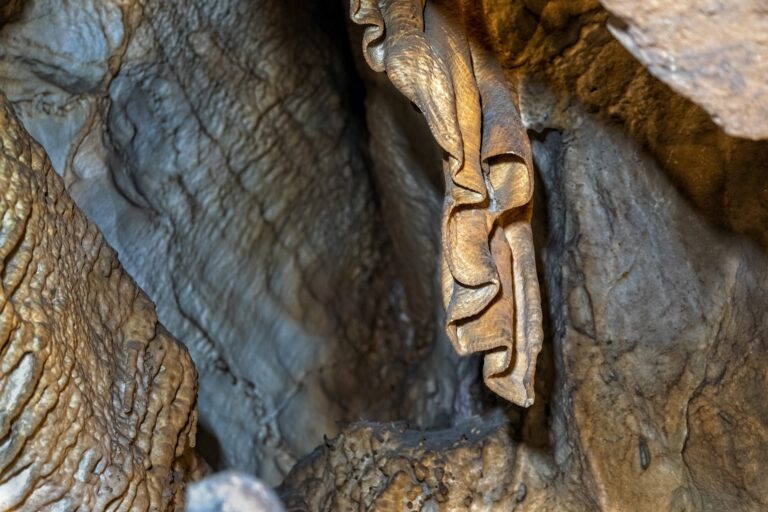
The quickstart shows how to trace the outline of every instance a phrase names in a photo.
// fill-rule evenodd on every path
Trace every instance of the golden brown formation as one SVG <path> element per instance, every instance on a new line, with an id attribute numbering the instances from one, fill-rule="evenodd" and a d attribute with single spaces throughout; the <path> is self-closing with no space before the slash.
<path id="1" fill-rule="evenodd" d="M 444 151 L 445 196 L 442 232 L 442 287 L 448 335 L 460 355 L 485 351 L 484 378 L 487 385 L 502 397 L 524 406 L 532 405 L 535 364 L 542 340 L 541 309 L 530 226 L 533 186 L 530 146 L 510 89 L 494 56 L 489 52 L 473 2 L 458 0 L 436 2 L 417 0 L 354 0 L 350 6 L 353 22 L 367 26 L 362 45 L 367 63 L 376 71 L 385 72 L 394 85 L 423 112 L 436 140 Z"/>
<path id="2" fill-rule="evenodd" d="M 158 324 L 153 305 L 120 266 L 113 250 L 107 246 L 97 228 L 84 217 L 71 200 L 41 147 L 26 133 L 0 95 L 0 388 L 0 510 L 181 510 L 183 486 L 194 460 L 196 372 L 187 352 Z"/>
<path id="3" fill-rule="evenodd" d="M 385 425 L 368 423 L 352 426 L 334 439 L 329 441 L 294 468 L 278 491 L 291 511 L 318 510 L 414 511 L 423 510 L 512 510 L 526 498 L 526 487 L 515 467 L 516 449 L 506 433 L 504 419 L 500 416 L 476 417 L 449 430 L 434 432 L 426 438 L 424 432 L 406 429 L 402 424 Z"/>

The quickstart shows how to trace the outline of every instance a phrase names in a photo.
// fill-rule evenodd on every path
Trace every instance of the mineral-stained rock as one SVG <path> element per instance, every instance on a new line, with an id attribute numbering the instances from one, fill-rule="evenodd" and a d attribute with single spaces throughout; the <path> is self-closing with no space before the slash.
<path id="1" fill-rule="evenodd" d="M 181 510 L 184 484 L 195 467 L 194 445 L 196 422 L 196 373 L 187 351 L 158 324 L 153 305 L 125 272 L 97 229 L 74 205 L 42 148 L 28 135 L 0 94 L 0 510 L 40 511 L 45 510 Z"/>
<path id="2" fill-rule="evenodd" d="M 556 510 L 560 511 L 761 510 L 768 508 L 768 487 L 760 469 L 768 458 L 768 397 L 763 393 L 768 377 L 768 239 L 765 220 L 768 163 L 766 143 L 733 139 L 718 128 L 704 111 L 651 76 L 606 30 L 607 15 L 596 2 L 514 2 L 485 0 L 482 4 L 494 47 L 521 92 L 521 112 L 531 134 L 541 193 L 532 226 L 539 234 L 540 270 L 550 332 L 545 344 L 553 350 L 556 375 L 548 409 L 537 418 L 525 414 L 522 425 L 511 424 L 464 447 L 464 461 L 480 455 L 483 443 L 504 445 L 507 468 L 493 477 L 502 483 L 494 501 L 438 502 L 434 485 L 417 485 L 416 466 L 423 456 L 405 431 L 386 444 L 386 468 L 401 460 L 403 471 L 374 472 L 370 448 L 359 449 L 357 440 L 376 439 L 371 433 L 390 429 L 371 424 L 330 443 L 341 455 L 322 449 L 288 478 L 282 495 L 299 510 L 326 510 L 333 503 L 352 504 L 348 509 L 398 510 L 410 500 L 413 510 Z M 425 432 L 424 444 L 436 443 L 445 433 Z M 535 445 L 535 430 L 546 429 L 548 441 Z M 450 459 L 457 452 L 443 445 L 436 452 Z M 463 482 L 451 482 L 446 495 L 465 488 Z"/>
<path id="3" fill-rule="evenodd" d="M 361 423 L 350 428 L 333 440 L 328 441 L 293 469 L 279 490 L 290 512 L 325 510 L 407 511 L 412 510 L 512 510 L 515 504 L 525 500 L 526 486 L 521 483 L 515 461 L 517 454 L 506 430 L 507 424 L 502 415 L 496 414 L 486 418 L 476 417 L 461 423 L 448 430 L 431 432 L 409 429 L 403 424 L 379 424 Z M 514 487 L 515 493 L 507 492 Z"/>
<path id="4" fill-rule="evenodd" d="M 542 255 L 558 381 L 552 399 L 550 434 L 554 458 L 567 481 L 581 481 L 580 491 L 601 510 L 763 510 L 768 504 L 768 487 L 756 471 L 768 455 L 764 448 L 768 433 L 768 398 L 759 392 L 768 376 L 768 318 L 762 313 L 768 306 L 768 264 L 765 221 L 768 178 L 768 144 L 731 138 L 711 122 L 701 109 L 650 76 L 607 32 L 605 13 L 593 8 L 576 15 L 554 16 L 572 6 L 569 2 L 551 2 L 538 21 L 540 40 L 531 39 L 523 64 L 507 60 L 513 75 L 524 82 L 521 106 L 525 121 L 535 134 L 534 153 L 544 191 L 549 236 Z"/>
<path id="5" fill-rule="evenodd" d="M 436 291 L 419 278 L 436 258 L 434 179 L 402 174 L 428 167 L 436 151 L 401 111 L 381 113 L 395 103 L 378 89 L 368 96 L 372 166 L 385 210 L 383 223 L 368 176 L 360 100 L 343 46 L 320 6 L 263 0 L 90 2 L 31 1 L 0 31 L 0 82 L 74 194 L 122 252 L 129 267 L 160 304 L 160 315 L 188 344 L 203 369 L 202 403 L 209 432 L 220 442 L 222 463 L 252 470 L 273 481 L 340 419 L 405 416 L 427 410 L 430 418 L 481 409 L 463 390 L 452 403 L 453 359 L 423 357 L 431 349 L 429 332 Z M 424 510 L 761 510 L 768 509 L 768 490 L 762 473 L 768 444 L 768 346 L 768 144 L 730 137 L 701 109 L 652 76 L 608 31 L 608 13 L 594 0 L 476 1 L 492 49 L 520 97 L 520 112 L 532 140 L 539 187 L 533 223 L 545 309 L 545 342 L 537 374 L 537 402 L 526 412 L 508 405 L 505 416 L 456 422 L 454 429 L 432 432 L 366 423 L 347 431 L 293 471 L 281 490 L 289 505 L 310 510 L 411 507 Z M 397 204 L 398 193 L 424 187 Z M 98 360 L 87 354 L 73 360 L 82 365 Z"/>
<path id="6" fill-rule="evenodd" d="M 756 139 L 768 139 L 768 10 L 763 0 L 683 0 L 679 1 L 659 0 L 601 0 L 602 4 L 616 17 L 610 24 L 611 31 L 633 55 L 646 65 L 652 74 L 667 83 L 679 93 L 701 105 L 726 132 L 734 136 Z"/>
<path id="7" fill-rule="evenodd" d="M 559 113 L 562 123 L 557 130 L 545 131 L 535 147 L 549 203 L 550 242 L 544 255 L 560 385 L 553 396 L 552 433 L 554 456 L 564 474 L 582 481 L 582 489 L 601 510 L 759 510 L 768 506 L 768 490 L 757 469 L 766 457 L 768 399 L 754 393 L 765 384 L 768 361 L 768 320 L 761 312 L 768 304 L 768 256 L 748 240 L 728 234 L 710 224 L 684 202 L 654 161 L 617 126 L 604 126 L 598 119 L 574 106 Z"/>
<path id="8" fill-rule="evenodd" d="M 428 386 L 433 406 L 428 414 L 411 405 L 415 379 L 426 380 L 426 375 L 409 370 L 430 351 L 432 338 L 413 324 L 430 325 L 438 305 L 432 304 L 424 315 L 413 315 L 411 288 L 395 277 L 391 252 L 369 178 L 361 96 L 355 84 L 341 5 L 307 0 L 142 0 L 70 1 L 41 0 L 27 3 L 21 15 L 0 31 L 0 82 L 31 133 L 43 144 L 73 197 L 121 254 L 122 263 L 158 305 L 158 315 L 171 332 L 187 345 L 200 373 L 201 449 L 213 464 L 250 471 L 274 483 L 341 422 L 366 417 L 383 419 L 407 418 L 428 424 L 451 408 L 452 386 L 448 368 Z M 412 218 L 405 229 L 431 230 Z"/>
<path id="9" fill-rule="evenodd" d="M 366 28 L 362 38 L 362 52 L 373 71 L 385 72 L 397 89 L 422 112 L 439 146 L 444 150 L 445 195 L 442 226 L 441 281 L 447 335 L 459 354 L 484 353 L 483 377 L 488 387 L 504 398 L 525 407 L 533 404 L 534 372 L 542 338 L 541 309 L 530 225 L 533 191 L 533 170 L 530 147 L 516 104 L 517 96 L 505 81 L 496 57 L 490 52 L 477 23 L 480 11 L 473 2 L 449 1 L 442 2 L 357 0 L 350 2 L 350 18 Z M 378 120 L 369 115 L 369 124 L 375 126 Z"/>

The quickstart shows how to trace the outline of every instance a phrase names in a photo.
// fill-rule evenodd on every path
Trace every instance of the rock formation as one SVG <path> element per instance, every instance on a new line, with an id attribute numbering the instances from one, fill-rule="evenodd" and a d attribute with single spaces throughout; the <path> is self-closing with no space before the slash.
<path id="1" fill-rule="evenodd" d="M 768 400 L 763 392 L 768 374 L 768 143 L 761 115 L 763 30 L 733 30 L 739 21 L 758 28 L 763 16 L 749 1 L 664 3 L 611 0 L 352 1 L 353 21 L 342 3 L 270 0 L 57 2 L 8 2 L 0 13 L 0 86 L 28 130 L 44 147 L 68 191 L 120 253 L 121 261 L 157 304 L 160 319 L 188 348 L 200 371 L 201 452 L 213 466 L 244 469 L 276 485 L 289 510 L 507 510 L 767 510 L 768 488 L 760 470 L 768 459 Z M 495 335 L 493 345 L 463 343 L 451 297 L 515 284 L 514 250 L 535 255 L 543 326 L 535 383 L 481 370 L 488 349 L 511 369 L 518 354 L 534 361 L 538 335 Z M 108 352 L 96 346 L 129 342 L 103 335 L 81 346 L 80 364 L 99 375 L 82 381 L 106 387 L 134 371 L 128 351 Z M 128 300 L 109 299 L 111 313 L 98 309 L 98 329 L 83 321 L 90 309 L 62 312 L 53 306 L 33 313 L 54 327 L 71 317 L 78 332 L 118 333 Z M 133 431 L 120 386 L 91 400 L 98 439 Z M 181 488 L 172 470 L 147 471 L 116 444 L 114 457 L 147 491 L 164 487 L 163 502 L 175 507 Z M 100 276 L 90 245 L 77 244 L 67 266 L 51 266 L 49 250 L 32 253 L 66 278 L 92 280 Z M 142 339 L 184 355 L 155 325 L 148 302 L 141 298 Z M 505 221 L 530 222 L 532 238 L 520 245 L 492 237 Z M 488 383 L 511 382 L 526 393 L 502 393 L 531 407 L 521 408 L 487 392 Z M 467 267 L 497 272 L 467 277 L 451 258 L 488 249 Z M 520 180 L 520 187 L 500 188 L 490 177 L 497 163 Z M 490 304 L 474 299 L 470 323 L 492 325 Z M 90 233 L 82 224 L 63 222 L 43 233 L 52 246 L 68 229 Z M 500 315 L 502 326 L 534 317 L 513 310 L 511 299 Z M 507 129 L 502 145 L 484 154 L 483 141 L 497 128 Z M 451 208 L 462 183 L 476 193 L 461 211 Z M 514 200 L 493 205 L 482 201 L 498 190 L 510 190 Z M 90 496 L 99 487 L 74 480 L 72 495 Z M 91 297 L 79 288 L 56 286 L 74 300 Z M 36 210 L 42 220 L 64 214 L 52 206 Z M 165 469 L 186 462 L 166 449 Z M 55 475 L 44 460 L 37 482 Z M 457 356 L 451 342 L 463 353 L 480 349 L 481 356 Z M 471 225 L 471 236 L 450 234 Z"/>
<path id="2" fill-rule="evenodd" d="M 768 303 L 768 262 L 765 224 L 766 144 L 730 138 L 699 107 L 683 99 L 648 74 L 607 31 L 607 14 L 594 2 L 556 2 L 521 4 L 485 1 L 482 11 L 495 53 L 521 94 L 521 115 L 531 135 L 539 188 L 533 222 L 539 254 L 547 333 L 537 381 L 537 402 L 527 414 L 511 409 L 509 425 L 483 430 L 468 443 L 471 428 L 461 421 L 451 430 L 439 433 L 397 428 L 388 434 L 381 458 L 374 432 L 391 431 L 385 425 L 352 427 L 297 467 L 280 490 L 293 510 L 322 510 L 339 503 L 368 510 L 401 509 L 411 503 L 413 510 L 761 510 L 768 506 L 768 493 L 759 469 L 766 458 L 766 401 L 762 394 L 768 362 L 768 323 L 762 313 Z M 501 486 L 489 493 L 463 474 L 490 472 Z M 493 447 L 507 461 L 504 470 L 478 455 Z M 418 478 L 437 472 L 451 477 L 442 494 L 437 482 Z M 443 441 L 430 458 L 425 443 Z"/>
<path id="3" fill-rule="evenodd" d="M 69 2 L 31 1 L 0 33 L 0 83 L 28 130 L 44 145 L 73 198 L 99 226 L 128 271 L 157 304 L 160 320 L 187 346 L 200 374 L 201 450 L 214 467 L 232 467 L 260 475 L 273 484 L 339 424 L 365 417 L 383 420 L 406 419 L 428 425 L 451 415 L 456 359 L 446 350 L 436 355 L 441 372 L 413 372 L 410 367 L 430 356 L 439 304 L 429 301 L 407 303 L 403 281 L 396 276 L 392 253 L 368 172 L 360 85 L 356 83 L 341 4 L 331 9 L 305 1 L 242 0 Z M 401 232 L 415 231 L 415 240 L 430 239 L 440 228 L 412 216 Z M 426 243 L 418 242 L 423 258 L 430 258 Z"/>
<path id="4" fill-rule="evenodd" d="M 652 74 L 665 82 L 678 92 L 702 106 L 727 133 L 733 136 L 754 139 L 768 139 L 768 14 L 765 4 L 759 0 L 733 0 L 726 2 L 716 0 L 671 2 L 662 0 L 654 0 L 639 2 L 631 0 L 600 0 L 614 18 L 608 22 L 610 30 L 628 50 L 646 66 Z"/>
<path id="5" fill-rule="evenodd" d="M 157 322 L 153 305 L 120 266 L 113 250 L 107 246 L 97 228 L 74 205 L 42 148 L 20 126 L 4 97 L 0 97 L 0 509 L 24 511 L 59 510 L 182 510 L 184 483 L 198 467 L 194 453 L 196 418 L 196 374 L 188 353 Z"/>
<path id="6" fill-rule="evenodd" d="M 485 351 L 483 373 L 486 384 L 496 393 L 521 406 L 532 405 L 535 362 L 541 347 L 541 309 L 529 221 L 532 209 L 533 177 L 530 148 L 515 102 L 515 94 L 509 91 L 498 63 L 478 31 L 477 7 L 460 2 L 426 3 L 420 1 L 380 2 L 372 0 L 357 0 L 350 3 L 351 20 L 367 27 L 363 36 L 363 54 L 373 70 L 386 73 L 397 88 L 425 114 L 426 121 L 444 153 L 445 195 L 442 229 L 441 280 L 448 338 L 461 355 Z"/>
<path id="7" fill-rule="evenodd" d="M 527 493 L 525 484 L 521 484 L 513 494 L 508 491 L 516 478 L 515 449 L 505 429 L 504 415 L 496 414 L 488 417 L 476 416 L 446 430 L 429 432 L 410 430 L 403 424 L 360 424 L 323 445 L 293 469 L 287 480 L 291 485 L 280 489 L 289 511 L 328 510 L 489 510 L 513 510 L 515 505 L 524 501 Z"/>

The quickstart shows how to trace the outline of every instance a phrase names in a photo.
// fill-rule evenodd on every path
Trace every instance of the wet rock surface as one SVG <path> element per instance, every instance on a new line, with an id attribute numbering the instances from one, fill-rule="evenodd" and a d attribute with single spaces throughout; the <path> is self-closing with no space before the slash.
<path id="1" fill-rule="evenodd" d="M 430 425 L 451 413 L 454 377 L 447 370 L 431 380 L 409 369 L 430 353 L 433 335 L 428 332 L 438 308 L 431 304 L 406 307 L 406 296 L 415 289 L 397 276 L 390 242 L 379 211 L 368 168 L 363 101 L 349 52 L 342 7 L 330 9 L 304 1 L 138 2 L 32 2 L 0 32 L 0 84 L 29 130 L 45 147 L 73 197 L 115 246 L 126 268 L 157 304 L 160 318 L 188 347 L 200 374 L 201 450 L 214 467 L 237 467 L 277 483 L 296 461 L 342 423 L 365 417 L 383 420 L 404 418 Z M 425 395 L 413 388 L 429 389 L 430 408 L 423 407 Z M 411 221 L 417 233 L 431 228 Z"/>

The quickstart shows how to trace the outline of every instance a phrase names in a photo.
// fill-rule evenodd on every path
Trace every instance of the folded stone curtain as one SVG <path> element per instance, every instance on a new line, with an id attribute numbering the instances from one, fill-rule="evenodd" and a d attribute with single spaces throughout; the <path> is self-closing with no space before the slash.
<path id="1" fill-rule="evenodd" d="M 533 179 L 530 146 L 511 91 L 496 60 L 483 43 L 480 24 L 472 18 L 472 0 L 350 0 L 351 20 L 366 27 L 362 41 L 365 59 L 374 71 L 385 72 L 394 85 L 422 111 L 436 140 L 444 151 L 445 196 L 442 231 L 442 286 L 448 337 L 461 355 L 484 351 L 484 381 L 495 393 L 522 406 L 532 405 L 535 363 L 542 341 L 541 309 L 530 225 L 532 207 Z"/>

